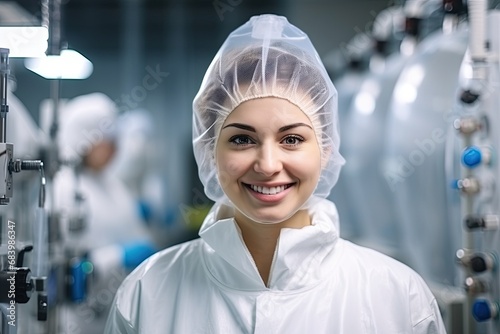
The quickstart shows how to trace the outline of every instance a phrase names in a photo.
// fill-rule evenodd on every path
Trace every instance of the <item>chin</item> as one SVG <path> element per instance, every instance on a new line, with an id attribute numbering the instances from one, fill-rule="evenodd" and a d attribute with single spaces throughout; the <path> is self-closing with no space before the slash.
<path id="1" fill-rule="evenodd" d="M 285 221 L 291 217 L 293 216 L 294 212 L 293 212 L 288 215 L 284 215 L 280 213 L 261 213 L 245 211 L 241 211 L 246 217 L 255 222 L 261 224 L 269 224 L 267 225 L 275 224 L 279 224 Z M 278 211 L 282 212 L 284 211 L 280 210 Z"/>

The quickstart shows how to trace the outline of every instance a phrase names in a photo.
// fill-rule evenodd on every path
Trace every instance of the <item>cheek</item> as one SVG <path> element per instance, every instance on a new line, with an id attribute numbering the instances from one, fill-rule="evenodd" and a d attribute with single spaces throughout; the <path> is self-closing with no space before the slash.
<path id="1" fill-rule="evenodd" d="M 245 160 L 244 156 L 237 157 L 239 156 L 233 152 L 216 152 L 216 160 L 217 172 L 220 184 L 223 189 L 225 188 L 244 173 L 245 167 Z"/>
<path id="2" fill-rule="evenodd" d="M 321 171 L 320 164 L 319 162 L 314 162 L 305 160 L 297 161 L 292 168 L 294 174 L 304 181 L 312 182 L 316 182 L 319 180 L 319 176 Z"/>
<path id="3" fill-rule="evenodd" d="M 288 164 L 289 169 L 292 173 L 304 180 L 308 180 L 317 181 L 321 172 L 321 159 L 320 155 L 319 150 L 314 150 L 310 151 L 306 151 L 301 154 L 292 154 Z"/>

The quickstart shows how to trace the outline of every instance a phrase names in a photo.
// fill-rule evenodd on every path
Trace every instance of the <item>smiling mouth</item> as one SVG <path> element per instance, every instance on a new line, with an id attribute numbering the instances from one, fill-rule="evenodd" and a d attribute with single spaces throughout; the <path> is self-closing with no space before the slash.
<path id="1" fill-rule="evenodd" d="M 247 184 L 244 183 L 245 186 L 250 189 L 256 192 L 266 195 L 275 195 L 280 193 L 294 185 L 294 183 L 272 187 L 259 186 Z"/>

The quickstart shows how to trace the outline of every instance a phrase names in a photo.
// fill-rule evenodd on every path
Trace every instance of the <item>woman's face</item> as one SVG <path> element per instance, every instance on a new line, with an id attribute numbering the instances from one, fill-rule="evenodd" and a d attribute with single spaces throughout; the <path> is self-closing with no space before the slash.
<path id="1" fill-rule="evenodd" d="M 107 140 L 103 140 L 93 145 L 85 156 L 83 160 L 85 166 L 90 169 L 96 171 L 100 171 L 104 169 L 111 161 L 116 151 L 116 146 L 114 142 Z"/>
<path id="2" fill-rule="evenodd" d="M 272 224 L 283 222 L 295 214 L 313 193 L 318 182 L 321 170 L 320 149 L 310 120 L 297 106 L 283 99 L 271 97 L 248 100 L 239 105 L 227 118 L 222 126 L 216 147 L 216 160 L 219 178 L 223 191 L 241 213 L 255 222 Z"/>

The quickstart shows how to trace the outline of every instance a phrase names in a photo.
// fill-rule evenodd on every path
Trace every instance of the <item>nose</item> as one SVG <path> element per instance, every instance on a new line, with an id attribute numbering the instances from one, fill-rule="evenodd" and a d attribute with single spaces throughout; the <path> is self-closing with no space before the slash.
<path id="1" fill-rule="evenodd" d="M 271 176 L 281 171 L 283 167 L 279 150 L 275 145 L 269 143 L 265 143 L 259 148 L 258 152 L 254 166 L 254 170 L 258 173 L 260 173 L 266 176 Z"/>

